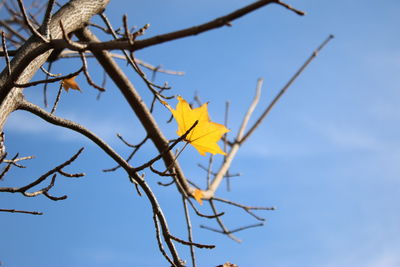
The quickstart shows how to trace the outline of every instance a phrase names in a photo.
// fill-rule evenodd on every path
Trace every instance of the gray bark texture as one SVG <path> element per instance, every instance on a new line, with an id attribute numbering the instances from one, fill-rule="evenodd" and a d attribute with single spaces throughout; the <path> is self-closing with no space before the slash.
<path id="1" fill-rule="evenodd" d="M 14 87 L 15 83 L 21 84 L 29 82 L 40 67 L 44 64 L 51 53 L 52 49 L 46 51 L 32 60 L 30 58 L 30 54 L 44 42 L 38 37 L 33 34 L 24 45 L 20 47 L 10 63 L 11 67 L 11 75 L 8 74 L 7 67 L 0 75 L 0 132 L 2 132 L 5 123 L 8 117 L 18 106 L 19 101 L 23 98 L 23 88 Z M 52 39 L 58 39 L 62 38 L 62 31 L 60 25 L 61 20 L 67 34 L 85 26 L 93 15 L 100 13 L 104 10 L 110 0 L 71 0 L 54 15 L 49 25 L 50 35 Z"/>

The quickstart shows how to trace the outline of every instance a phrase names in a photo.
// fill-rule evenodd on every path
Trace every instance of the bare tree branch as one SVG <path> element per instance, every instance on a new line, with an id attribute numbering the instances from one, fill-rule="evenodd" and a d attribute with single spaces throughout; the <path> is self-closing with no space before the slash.
<path id="1" fill-rule="evenodd" d="M 41 31 L 40 33 L 44 35 L 46 39 L 50 39 L 50 23 L 52 15 L 52 11 L 55 1 L 56 0 L 48 0 L 47 7 L 43 20 Z"/>
<path id="2" fill-rule="evenodd" d="M 200 248 L 212 249 L 215 248 L 215 245 L 206 245 L 192 242 L 188 242 L 186 241 L 173 236 L 170 236 L 172 239 L 182 244 L 190 246 L 194 246 Z"/>
<path id="3" fill-rule="evenodd" d="M 232 234 L 232 232 L 228 230 L 222 221 L 221 218 L 217 217 L 216 216 L 216 220 L 218 224 L 222 230 L 211 230 L 213 229 L 206 226 L 200 225 L 200 227 L 206 229 L 218 232 L 225 234 L 230 238 L 235 241 L 239 243 L 243 242 L 242 241 Z M 209 200 L 209 203 L 215 215 L 217 212 L 214 202 L 213 204 L 213 200 Z"/>
<path id="4" fill-rule="evenodd" d="M 22 213 L 36 215 L 43 215 L 43 213 L 42 212 L 32 211 L 17 210 L 15 209 L 0 209 L 0 212 L 4 212 L 17 213 Z"/>
<path id="5" fill-rule="evenodd" d="M 22 0 L 17 0 L 19 7 L 26 25 L 28 26 L 28 27 L 32 33 L 34 35 L 39 38 L 44 42 L 46 43 L 49 41 L 38 31 L 37 31 L 30 21 L 25 10 L 25 8 Z"/>
<path id="6" fill-rule="evenodd" d="M 96 144 L 107 154 L 123 167 L 133 181 L 140 185 L 148 198 L 152 206 L 154 214 L 156 214 L 157 218 L 160 223 L 164 240 L 167 244 L 169 250 L 172 255 L 174 264 L 178 266 L 182 266 L 181 261 L 174 245 L 171 239 L 167 221 L 153 192 L 143 178 L 141 178 L 127 162 L 105 142 L 93 133 L 82 126 L 74 122 L 60 118 L 47 112 L 39 107 L 25 100 L 22 100 L 19 105 L 19 109 L 28 111 L 40 117 L 50 123 L 56 125 L 70 129 L 84 135 Z"/>
<path id="7" fill-rule="evenodd" d="M 301 11 L 295 9 L 287 5 L 280 1 L 274 0 L 260 0 L 253 3 L 224 16 L 215 19 L 206 23 L 184 29 L 178 31 L 156 36 L 147 39 L 135 41 L 132 46 L 128 41 L 115 41 L 105 42 L 100 45 L 89 46 L 90 50 L 101 49 L 103 50 L 120 49 L 135 51 L 151 46 L 174 40 L 190 36 L 195 35 L 215 29 L 221 27 L 226 26 L 230 26 L 232 21 L 254 11 L 255 10 L 272 3 L 278 4 L 293 11 L 299 15 L 305 15 L 305 13 Z"/>
<path id="8" fill-rule="evenodd" d="M 86 58 L 84 54 L 85 53 L 80 53 L 81 58 L 83 66 L 83 71 L 87 80 L 88 84 L 95 88 L 96 89 L 102 92 L 104 92 L 106 89 L 94 83 L 89 74 L 87 64 Z"/>
<path id="9" fill-rule="evenodd" d="M 1 34 L 2 36 L 2 46 L 5 56 L 4 55 L 5 59 L 8 73 L 9 77 L 11 74 L 11 70 L 10 61 L 7 48 L 6 43 L 5 34 L 3 30 Z"/>
<path id="10" fill-rule="evenodd" d="M 244 143 L 248 138 L 261 123 L 264 119 L 267 116 L 274 106 L 287 90 L 312 61 L 325 46 L 330 40 L 334 38 L 334 36 L 333 35 L 329 35 L 327 39 L 325 39 L 322 43 L 312 54 L 306 61 L 299 69 L 291 78 L 287 83 L 279 92 L 275 97 L 270 104 L 264 111 L 254 124 L 246 133 L 242 138 L 238 140 L 240 144 Z"/>
<path id="11" fill-rule="evenodd" d="M 56 48 L 51 40 L 49 43 L 38 42 L 37 37 L 34 36 L 22 45 L 10 63 L 11 65 L 11 75 L 7 75 L 3 71 L 0 75 L 0 130 L 2 129 L 8 116 L 18 105 L 18 100 L 22 92 L 22 88 L 14 88 L 15 83 L 23 84 L 29 82 L 35 73 L 43 64 L 51 53 L 51 49 Z M 95 14 L 103 10 L 109 0 L 100 0 L 96 1 L 86 0 L 71 0 L 70 3 L 64 6 L 57 12 L 53 15 L 49 26 L 52 38 L 57 40 L 63 36 L 58 21 L 62 20 L 66 29 L 65 30 L 69 33 L 80 28 Z M 65 39 L 60 41 L 65 43 Z"/>
<path id="12" fill-rule="evenodd" d="M 135 88 L 128 78 L 118 66 L 109 54 L 108 52 L 102 51 L 99 52 L 95 51 L 93 53 L 99 62 L 107 72 L 108 74 L 121 91 L 130 106 L 137 116 L 159 152 L 162 153 L 168 146 L 168 141 L 159 129 L 158 125 L 145 104 L 144 104 Z M 176 173 L 178 183 L 177 184 L 179 190 L 183 190 L 181 193 L 191 192 L 190 188 L 179 165 L 175 160 L 174 154 L 170 151 L 164 155 L 163 159 L 166 166 L 170 166 L 174 163 L 174 167 L 172 171 Z M 78 32 L 77 35 L 82 41 L 99 41 L 90 31 L 86 30 Z"/>
<path id="13" fill-rule="evenodd" d="M 69 165 L 76 160 L 83 150 L 82 147 L 79 151 L 68 160 L 49 171 L 42 175 L 34 181 L 27 185 L 18 188 L 12 187 L 0 187 L 0 192 L 16 193 L 20 193 L 27 197 L 34 197 L 43 194 L 47 197 L 53 200 L 57 200 L 66 199 L 66 195 L 58 198 L 50 196 L 48 192 L 54 185 L 57 173 L 65 167 Z M 38 185 L 48 178 L 48 177 L 52 175 L 51 181 L 48 186 L 34 192 L 26 192 L 29 190 Z"/>
<path id="14" fill-rule="evenodd" d="M 231 205 L 241 208 L 249 214 L 255 218 L 260 221 L 265 221 L 265 219 L 259 216 L 252 212 L 252 210 L 267 210 L 272 211 L 277 209 L 274 207 L 260 207 L 248 206 L 244 205 L 228 200 L 217 197 L 214 197 L 213 200 L 218 201 Z"/>
<path id="15" fill-rule="evenodd" d="M 41 84 L 52 83 L 60 81 L 74 77 L 80 74 L 84 69 L 84 67 L 82 67 L 77 71 L 63 76 L 59 76 L 55 78 L 50 78 L 27 83 L 21 84 L 14 84 L 15 88 L 16 87 L 24 88 L 34 86 Z"/>
<path id="16" fill-rule="evenodd" d="M 274 207 L 248 206 L 217 197 L 216 192 L 225 177 L 230 191 L 229 178 L 237 175 L 228 172 L 240 147 L 261 123 L 275 104 L 288 88 L 333 36 L 328 37 L 288 82 L 254 124 L 245 132 L 251 117 L 259 101 L 263 79 L 258 80 L 255 95 L 245 115 L 234 140 L 230 142 L 225 134 L 223 138 L 224 144 L 223 151 L 227 153 L 217 171 L 213 171 L 214 157 L 209 158 L 208 167 L 198 166 L 206 171 L 206 190 L 201 190 L 201 198 L 208 201 L 210 205 L 204 212 L 197 204 L 194 199 L 200 188 L 186 177 L 177 159 L 188 143 L 180 150 L 172 151 L 197 125 L 197 120 L 179 139 L 169 140 L 165 137 L 153 115 L 153 109 L 158 101 L 165 104 L 163 100 L 173 98 L 162 94 L 172 88 L 166 83 L 158 85 L 155 78 L 158 72 L 179 75 L 183 73 L 163 69 L 158 65 L 152 65 L 135 58 L 135 51 L 163 43 L 195 35 L 226 26 L 232 26 L 232 21 L 270 4 L 276 4 L 299 15 L 304 15 L 305 13 L 279 0 L 259 0 L 225 15 L 199 25 L 137 41 L 150 25 L 139 28 L 129 26 L 127 14 L 122 17 L 122 26 L 115 31 L 103 11 L 109 0 L 71 0 L 53 15 L 54 5 L 59 5 L 56 1 L 50 0 L 37 6 L 36 0 L 32 4 L 36 9 L 25 8 L 23 0 L 17 0 L 18 6 L 0 1 L 0 8 L 3 3 L 11 18 L 5 21 L 0 21 L 0 26 L 8 33 L 2 32 L 2 49 L 0 55 L 5 57 L 6 67 L 0 75 L 0 162 L 5 164 L 0 179 L 14 166 L 20 168 L 26 167 L 18 163 L 28 157 L 6 159 L 6 155 L 2 130 L 5 122 L 10 113 L 17 109 L 28 111 L 49 123 L 79 133 L 90 140 L 116 163 L 116 167 L 103 171 L 113 171 L 121 167 L 140 196 L 145 195 L 151 206 L 157 243 L 161 253 L 171 266 L 183 267 L 186 263 L 179 258 L 176 242 L 189 247 L 192 265 L 196 266 L 195 248 L 214 248 L 214 245 L 205 245 L 194 242 L 192 225 L 188 204 L 192 207 L 194 214 L 202 218 L 215 219 L 219 229 L 201 225 L 202 228 L 224 234 L 237 242 L 242 242 L 232 233 L 264 225 L 261 223 L 249 225 L 230 230 L 226 227 L 222 217 L 225 213 L 217 211 L 216 201 L 240 208 L 260 222 L 266 220 L 256 214 L 255 210 L 274 210 Z M 106 78 L 111 77 L 147 134 L 137 145 L 130 144 L 119 134 L 118 138 L 131 149 L 129 156 L 125 159 L 108 144 L 93 132 L 77 123 L 54 115 L 62 93 L 62 83 L 50 113 L 24 98 L 24 88 L 44 84 L 44 100 L 47 108 L 46 88 L 49 84 L 76 76 L 81 72 L 85 74 L 88 84 L 99 90 L 99 94 L 104 91 Z M 148 173 L 156 175 L 158 179 L 169 178 L 157 183 L 164 186 L 175 184 L 177 191 L 181 196 L 187 230 L 187 240 L 176 237 L 170 231 L 166 217 L 148 181 Z M 66 195 L 54 196 L 49 193 L 54 186 L 58 174 L 68 178 L 82 177 L 84 173 L 69 172 L 62 169 L 75 161 L 82 149 L 68 160 L 43 174 L 27 185 L 20 187 L 0 187 L 0 192 L 20 193 L 27 197 L 44 196 L 54 201 L 65 199 Z M 141 95 L 124 72 L 113 59 L 121 58 L 132 67 L 143 83 L 153 94 L 148 102 L 144 102 Z M 79 56 L 82 62 L 82 68 L 77 72 L 62 76 L 51 74 L 51 62 Z M 146 142 L 149 138 L 158 152 L 149 160 L 135 163 L 136 168 L 129 163 L 139 150 L 147 148 Z M 103 82 L 101 86 L 97 85 L 89 74 L 88 57 L 95 57 L 103 69 Z M 88 30 L 87 25 L 98 28 L 114 40 L 102 42 Z M 107 27 L 91 23 L 89 19 L 95 14 L 100 14 Z M 0 208 L 0 212 L 10 212 L 40 215 L 40 212 Z M 44 80 L 30 81 L 40 67 L 46 75 Z M 225 126 L 228 127 L 229 101 L 225 107 Z M 158 171 L 159 166 L 154 167 L 161 159 L 166 171 Z M 124 55 L 108 52 L 115 49 L 121 50 Z M 46 61 L 50 63 L 48 72 L 42 67 Z M 202 103 L 196 94 L 195 102 Z M 149 172 L 137 173 L 148 168 Z M 32 35 L 28 40 L 24 35 Z M 43 15 L 42 24 L 38 21 Z"/>
<path id="17" fill-rule="evenodd" d="M 182 195 L 182 202 L 184 207 L 185 217 L 187 227 L 188 239 L 190 243 L 193 242 L 192 224 L 191 223 L 189 210 L 187 204 L 186 200 Z M 190 244 L 189 245 L 191 257 L 193 267 L 196 267 L 196 261 L 194 245 Z"/>
<path id="18" fill-rule="evenodd" d="M 323 41 L 321 45 L 316 49 L 308 59 L 300 68 L 278 94 L 271 103 L 253 125 L 247 133 L 243 135 L 245 127 L 247 126 L 248 118 L 251 114 L 254 108 L 258 101 L 257 93 L 252 105 L 249 108 L 243 121 L 237 137 L 228 154 L 225 159 L 225 160 L 217 174 L 214 178 L 208 190 L 204 192 L 204 199 L 209 199 L 213 197 L 228 169 L 237 152 L 239 148 L 243 143 L 261 123 L 266 116 L 270 111 L 275 104 L 281 97 L 295 80 L 304 70 L 323 48 L 333 37 L 331 34 L 327 39 Z"/>
<path id="19" fill-rule="evenodd" d="M 151 160 L 144 164 L 135 168 L 136 173 L 137 172 L 149 167 L 159 160 L 165 156 L 165 154 L 172 150 L 178 143 L 184 140 L 187 136 L 195 127 L 198 123 L 197 119 L 194 124 L 181 136 L 172 143 L 167 149 Z M 169 168 L 167 168 L 167 170 L 168 172 Z"/>

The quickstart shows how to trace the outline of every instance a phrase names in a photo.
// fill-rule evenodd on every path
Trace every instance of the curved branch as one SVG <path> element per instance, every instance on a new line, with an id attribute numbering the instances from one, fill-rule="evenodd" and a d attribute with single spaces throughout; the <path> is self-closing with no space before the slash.
<path id="1" fill-rule="evenodd" d="M 11 75 L 8 75 L 7 69 L 0 74 L 0 131 L 3 127 L 4 123 L 8 116 L 17 106 L 18 98 L 23 89 L 14 87 L 14 83 L 23 84 L 29 82 L 38 69 L 44 64 L 54 47 L 52 41 L 45 43 L 38 41 L 38 37 L 33 36 L 20 47 L 10 63 L 11 67 Z M 68 34 L 84 26 L 93 15 L 102 11 L 110 0 L 100 0 L 96 1 L 88 0 L 72 0 L 65 5 L 53 16 L 48 26 L 43 26 L 49 28 L 52 38 L 57 39 L 62 37 L 62 33 L 58 21 L 62 20 Z M 39 28 L 39 32 L 43 31 Z"/>
<path id="2" fill-rule="evenodd" d="M 65 167 L 69 165 L 76 160 L 83 150 L 82 147 L 79 151 L 68 160 L 49 171 L 42 175 L 34 181 L 28 185 L 17 188 L 13 187 L 0 187 L 0 192 L 16 193 L 20 193 L 27 197 L 34 197 L 42 194 L 52 200 L 61 200 L 66 198 L 68 196 L 56 197 L 51 196 L 48 192 L 54 185 L 57 173 L 61 171 Z M 34 192 L 26 192 L 30 189 L 38 185 L 48 178 L 48 177 L 52 175 L 51 181 L 49 185 L 41 189 Z"/>
<path id="3" fill-rule="evenodd" d="M 4 212 L 17 213 L 22 213 L 36 215 L 43 215 L 43 213 L 42 212 L 32 211 L 19 210 L 11 209 L 0 209 L 0 212 Z"/>
<path id="4" fill-rule="evenodd" d="M 305 62 L 290 79 L 274 98 L 269 105 L 264 111 L 262 114 L 248 131 L 243 137 L 237 139 L 237 141 L 241 144 L 245 142 L 248 138 L 254 131 L 262 122 L 266 116 L 267 116 L 274 106 L 279 100 L 287 90 L 300 75 L 307 67 L 330 40 L 334 38 L 334 36 L 333 35 L 329 35 L 321 44 L 311 55 Z"/>
<path id="5" fill-rule="evenodd" d="M 109 76 L 119 88 L 128 103 L 139 119 L 149 136 L 149 137 L 155 145 L 160 154 L 168 147 L 168 141 L 159 128 L 157 123 L 135 88 L 128 78 L 111 56 L 109 52 L 105 51 L 92 51 L 94 55 L 102 66 Z M 173 165 L 175 167 L 170 170 L 175 172 L 178 181 L 177 185 L 182 194 L 187 195 L 191 193 L 192 189 L 188 184 L 186 179 L 181 169 L 172 152 L 168 151 L 163 158 L 165 166 L 169 166 Z M 77 35 L 80 40 L 88 42 L 97 42 L 98 40 L 96 36 L 87 29 L 77 32 Z"/>
<path id="6" fill-rule="evenodd" d="M 240 147 L 261 123 L 281 97 L 283 95 L 296 79 L 306 68 L 311 62 L 325 46 L 333 37 L 333 35 L 329 35 L 298 70 L 291 78 L 272 101 L 270 105 L 265 109 L 263 113 L 246 133 L 244 135 L 244 127 L 246 127 L 249 117 L 247 114 L 251 114 L 254 109 L 255 104 L 257 104 L 258 100 L 258 92 L 256 95 L 244 119 L 240 130 L 235 142 L 233 144 L 221 167 L 208 189 L 208 190 L 203 192 L 204 194 L 203 199 L 209 199 L 213 197 L 220 184 L 222 180 L 229 168 L 233 159 L 238 151 Z M 259 89 L 260 84 L 260 80 L 257 86 L 257 92 Z"/>
<path id="7" fill-rule="evenodd" d="M 167 221 L 154 194 L 146 181 L 135 172 L 132 166 L 128 163 L 114 150 L 100 138 L 89 130 L 77 123 L 61 118 L 49 113 L 38 106 L 23 99 L 19 103 L 18 109 L 25 110 L 30 112 L 38 116 L 48 122 L 52 124 L 73 130 L 85 136 L 96 144 L 108 155 L 124 168 L 130 178 L 142 188 L 150 202 L 153 208 L 153 212 L 157 217 L 161 226 L 164 239 L 174 260 L 174 264 L 177 266 L 183 266 L 171 238 Z"/>
<path id="8" fill-rule="evenodd" d="M 132 44 L 127 40 L 115 40 L 106 42 L 89 44 L 88 49 L 91 50 L 106 50 L 121 49 L 135 51 L 148 47 L 170 41 L 195 35 L 225 26 L 231 26 L 231 22 L 266 5 L 273 3 L 280 5 L 294 12 L 299 15 L 305 15 L 305 13 L 299 10 L 295 9 L 289 5 L 277 0 L 260 0 L 253 3 L 228 14 L 217 18 L 211 21 L 188 28 L 156 36 L 142 40 L 137 40 Z"/>
<path id="9" fill-rule="evenodd" d="M 260 0 L 242 8 L 235 11 L 229 14 L 215 19 L 209 22 L 199 25 L 188 28 L 174 32 L 156 36 L 148 39 L 135 41 L 133 46 L 133 50 L 137 50 L 142 49 L 146 47 L 182 38 L 193 35 L 195 35 L 221 27 L 226 26 L 231 26 L 231 22 L 266 5 L 273 3 L 281 5 L 295 12 L 299 15 L 305 15 L 305 13 L 294 9 L 280 1 L 272 0 Z"/>
<path id="10" fill-rule="evenodd" d="M 50 113 L 36 105 L 23 99 L 19 104 L 18 109 L 28 111 L 38 116 L 48 122 L 55 125 L 70 129 L 83 135 L 92 141 L 96 144 L 106 153 L 125 169 L 129 172 L 131 172 L 132 167 L 112 148 L 105 142 L 100 138 L 92 132 L 81 125 L 72 121 L 65 119 L 61 118 Z"/>

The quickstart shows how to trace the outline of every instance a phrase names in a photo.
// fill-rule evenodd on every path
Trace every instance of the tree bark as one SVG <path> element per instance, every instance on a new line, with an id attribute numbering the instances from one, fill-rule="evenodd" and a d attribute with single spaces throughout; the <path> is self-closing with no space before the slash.
<path id="1" fill-rule="evenodd" d="M 29 54 L 43 42 L 39 37 L 32 35 L 25 44 L 20 47 L 10 63 L 11 71 L 11 75 L 9 75 L 6 67 L 0 75 L 0 132 L 2 132 L 5 123 L 10 113 L 16 109 L 23 96 L 23 88 L 14 87 L 15 82 L 21 84 L 29 82 L 37 71 L 47 60 L 53 49 L 50 49 L 33 60 L 27 60 Z M 70 33 L 85 26 L 93 15 L 100 13 L 104 10 L 110 0 L 71 0 L 58 11 L 53 17 L 49 25 L 50 35 L 53 39 L 58 39 L 62 38 L 62 32 L 60 26 L 60 21 L 62 22 L 66 32 Z"/>

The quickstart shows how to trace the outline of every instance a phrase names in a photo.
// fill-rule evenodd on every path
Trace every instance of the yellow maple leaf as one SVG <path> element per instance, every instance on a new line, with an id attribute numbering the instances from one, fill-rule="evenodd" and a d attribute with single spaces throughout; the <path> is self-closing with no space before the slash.
<path id="1" fill-rule="evenodd" d="M 177 134 L 180 136 L 184 135 L 194 124 L 197 120 L 198 121 L 197 125 L 191 131 L 185 139 L 189 143 L 194 146 L 199 153 L 204 156 L 208 152 L 214 155 L 219 154 L 226 155 L 226 153 L 219 147 L 217 143 L 225 133 L 231 131 L 224 126 L 224 125 L 216 123 L 210 121 L 208 113 L 208 103 L 204 104 L 200 107 L 192 109 L 188 103 L 182 97 L 178 96 L 178 103 L 175 110 L 168 105 L 166 105 L 173 115 L 178 124 L 178 129 Z"/>
<path id="2" fill-rule="evenodd" d="M 75 78 L 78 76 L 74 76 L 70 78 L 66 78 L 61 81 L 62 87 L 68 92 L 69 89 L 73 89 L 76 90 L 81 91 L 80 87 L 79 86 L 75 80 Z"/>
<path id="3" fill-rule="evenodd" d="M 193 197 L 200 203 L 201 206 L 203 203 L 202 199 L 204 196 L 204 194 L 202 190 L 196 189 L 193 191 L 193 195 L 192 193 Z"/>

